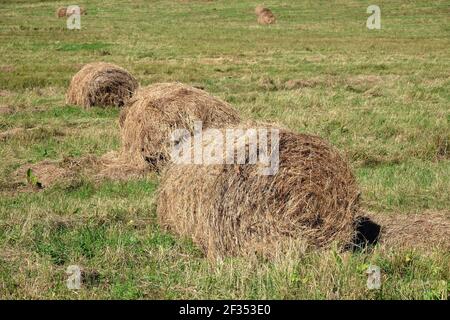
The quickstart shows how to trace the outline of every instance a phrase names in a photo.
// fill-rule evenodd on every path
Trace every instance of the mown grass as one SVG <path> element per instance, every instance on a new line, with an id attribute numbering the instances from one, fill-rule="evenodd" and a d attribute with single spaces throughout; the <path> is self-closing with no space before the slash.
<path id="1" fill-rule="evenodd" d="M 275 121 L 296 131 L 321 135 L 341 149 L 351 161 L 362 189 L 364 207 L 372 211 L 405 214 L 429 211 L 448 211 L 450 207 L 450 160 L 449 155 L 450 127 L 450 29 L 448 21 L 449 7 L 445 1 L 378 1 L 382 14 L 382 29 L 370 31 L 365 28 L 367 1 L 313 1 L 291 2 L 264 1 L 278 17 L 278 24 L 268 27 L 258 26 L 252 13 L 257 1 L 79 1 L 89 12 L 82 19 L 82 31 L 67 31 L 64 19 L 57 19 L 53 13 L 62 1 L 3 1 L 0 7 L 0 90 L 0 132 L 17 127 L 40 129 L 27 134 L 0 141 L 0 297 L 5 298 L 280 298 L 447 299 L 450 286 L 450 253 L 431 248 L 429 252 L 375 248 L 373 252 L 339 253 L 335 250 L 305 254 L 293 252 L 274 261 L 234 258 L 212 265 L 188 239 L 179 239 L 158 228 L 155 217 L 153 199 L 158 182 L 156 178 L 125 182 L 94 182 L 87 177 L 40 192 L 18 193 L 8 189 L 12 172 L 21 165 L 42 160 L 90 154 L 100 155 L 119 146 L 118 110 L 96 108 L 89 110 L 64 105 L 64 94 L 71 77 L 83 63 L 100 60 L 116 63 L 130 70 L 143 85 L 161 81 L 180 81 L 204 86 L 206 90 L 233 104 L 244 117 Z M 99 280 L 76 293 L 66 288 L 64 271 L 71 263 L 99 273 Z M 384 276 L 382 291 L 367 291 L 365 270 L 368 264 L 380 265 Z M 297 88 L 288 86 L 289 80 L 298 80 Z"/>

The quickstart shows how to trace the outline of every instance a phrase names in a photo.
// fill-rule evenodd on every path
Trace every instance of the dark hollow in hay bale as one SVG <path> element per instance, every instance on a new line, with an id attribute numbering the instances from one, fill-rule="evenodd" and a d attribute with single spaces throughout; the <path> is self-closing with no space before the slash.
<path id="1" fill-rule="evenodd" d="M 356 233 L 354 238 L 352 242 L 347 245 L 347 249 L 357 251 L 368 248 L 369 246 L 373 246 L 377 244 L 379 240 L 381 232 L 381 226 L 369 218 L 364 216 L 357 216 L 354 221 Z"/>
<path id="2" fill-rule="evenodd" d="M 201 247 L 210 258 L 222 257 L 228 255 L 243 255 L 255 253 L 269 257 L 276 253 L 286 242 L 302 240 L 310 247 L 327 247 L 336 242 L 342 249 L 353 240 L 356 232 L 354 220 L 359 208 L 359 190 L 352 172 L 347 162 L 336 149 L 319 137 L 294 133 L 281 129 L 279 133 L 279 171 L 274 175 L 260 175 L 260 166 L 252 164 L 219 164 L 215 165 L 169 164 L 164 171 L 157 198 L 157 214 L 161 225 L 183 237 L 192 237 L 193 241 Z M 242 145 L 236 144 L 238 148 L 248 148 L 248 142 Z"/>
<path id="3" fill-rule="evenodd" d="M 199 89 L 179 83 L 160 83 L 139 89 L 121 113 L 120 120 L 122 143 L 122 154 L 127 157 L 127 161 L 138 167 L 143 166 L 158 171 L 169 159 L 171 144 L 171 134 L 175 129 L 182 128 L 194 132 L 194 121 L 201 121 L 203 128 L 218 127 L 240 123 L 240 118 L 237 112 L 227 103 Z"/>
<path id="4" fill-rule="evenodd" d="M 57 8 L 56 12 L 56 16 L 59 18 L 65 17 L 67 12 L 67 8 L 65 7 L 60 7 L 58 8 Z"/>
<path id="5" fill-rule="evenodd" d="M 86 64 L 72 79 L 66 97 L 66 103 L 87 107 L 96 106 L 122 106 L 130 99 L 134 92 L 138 87 L 138 82 L 128 71 L 114 64 L 101 62 Z"/>
<path id="6" fill-rule="evenodd" d="M 257 22 L 262 25 L 274 24 L 276 22 L 276 18 L 275 16 L 270 9 L 266 8 L 258 8 L 258 6 L 255 10 L 255 11 L 257 15 Z"/>

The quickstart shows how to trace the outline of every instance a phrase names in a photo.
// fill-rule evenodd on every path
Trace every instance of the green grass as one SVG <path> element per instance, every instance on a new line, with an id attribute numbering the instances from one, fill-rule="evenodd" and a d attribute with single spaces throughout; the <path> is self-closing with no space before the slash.
<path id="1" fill-rule="evenodd" d="M 253 12 L 258 1 L 95 1 L 77 2 L 87 8 L 88 15 L 81 17 L 81 31 L 67 31 L 64 19 L 56 19 L 54 12 L 63 3 L 58 1 L 3 1 L 0 7 L 0 73 L 0 132 L 17 127 L 40 129 L 0 142 L 0 298 L 157 298 L 246 298 L 447 299 L 450 286 L 450 253 L 432 249 L 428 253 L 377 248 L 372 252 L 352 254 L 331 251 L 303 254 L 292 253 L 272 261 L 234 258 L 212 266 L 189 239 L 181 239 L 159 229 L 154 211 L 154 195 L 158 182 L 156 178 L 124 182 L 105 181 L 98 183 L 87 178 L 39 192 L 23 193 L 6 192 L 12 172 L 21 165 L 48 159 L 104 153 L 119 147 L 118 110 L 96 108 L 89 110 L 64 105 L 64 94 L 72 75 L 85 63 L 101 60 L 119 64 L 134 74 L 143 85 L 161 81 L 177 81 L 204 86 L 206 90 L 233 104 L 245 118 L 275 121 L 295 131 L 321 135 L 343 151 L 351 162 L 362 190 L 364 207 L 370 211 L 404 214 L 432 211 L 448 212 L 450 205 L 450 57 L 449 4 L 445 1 L 379 1 L 383 29 L 371 31 L 365 28 L 367 1 L 303 1 L 291 2 L 265 1 L 279 19 L 274 26 L 257 26 Z M 66 288 L 64 271 L 71 263 L 99 272 L 99 281 L 75 293 Z M 365 270 L 368 264 L 379 264 L 384 274 L 382 291 L 367 291 Z M 286 89 L 288 80 L 312 80 L 308 85 L 295 89 Z"/>

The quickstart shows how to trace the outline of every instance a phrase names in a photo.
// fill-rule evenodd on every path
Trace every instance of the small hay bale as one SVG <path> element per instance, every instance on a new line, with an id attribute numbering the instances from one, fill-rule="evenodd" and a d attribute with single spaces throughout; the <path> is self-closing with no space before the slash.
<path id="1" fill-rule="evenodd" d="M 60 7 L 58 8 L 57 8 L 56 12 L 56 16 L 59 18 L 65 17 L 67 12 L 67 8 L 65 7 Z"/>
<path id="2" fill-rule="evenodd" d="M 207 165 L 170 163 L 163 172 L 162 179 L 157 195 L 157 215 L 161 225 L 171 231 L 183 237 L 190 237 L 212 259 L 229 255 L 240 255 L 255 254 L 270 258 L 283 250 L 284 244 L 299 241 L 309 247 L 329 247 L 333 242 L 343 248 L 355 238 L 355 227 L 354 220 L 359 208 L 359 190 L 353 174 L 347 162 L 336 149 L 319 137 L 293 133 L 280 128 L 279 135 L 279 171 L 273 175 L 260 175 L 260 165 L 250 164 L 214 164 Z M 244 148 L 248 150 L 249 142 L 236 139 L 234 143 L 237 149 Z M 203 147 L 212 142 L 204 138 Z"/>
<path id="3" fill-rule="evenodd" d="M 70 16 L 75 13 L 75 9 L 72 7 L 68 7 L 66 11 L 66 16 Z M 86 9 L 84 7 L 80 6 L 79 9 L 80 7 L 80 15 L 85 15 L 86 13 Z"/>
<path id="4" fill-rule="evenodd" d="M 128 71 L 114 64 L 101 62 L 86 64 L 72 79 L 66 97 L 66 103 L 78 105 L 86 107 L 97 106 L 122 106 L 130 99 L 134 92 L 138 87 L 138 82 Z"/>
<path id="5" fill-rule="evenodd" d="M 195 121 L 201 121 L 203 128 L 215 127 L 219 128 L 227 125 L 240 123 L 240 118 L 237 112 L 227 103 L 199 89 L 179 83 L 160 83 L 139 89 L 121 113 L 119 123 L 121 128 L 122 154 L 126 157 L 128 162 L 138 167 L 147 167 L 157 171 L 169 160 L 172 131 L 178 128 L 187 129 L 193 133 Z"/>
<path id="6" fill-rule="evenodd" d="M 258 13 L 257 14 L 257 22 L 262 25 L 274 24 L 276 21 L 275 15 L 274 15 L 270 9 L 266 8 L 261 8 L 257 10 L 255 8 L 255 12 L 260 12 Z"/>

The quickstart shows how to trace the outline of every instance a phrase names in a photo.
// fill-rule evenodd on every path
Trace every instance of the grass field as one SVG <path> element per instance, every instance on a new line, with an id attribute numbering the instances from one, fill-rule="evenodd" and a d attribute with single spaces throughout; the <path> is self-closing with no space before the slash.
<path id="1" fill-rule="evenodd" d="M 321 135 L 343 151 L 351 162 L 362 190 L 363 205 L 366 210 L 389 215 L 438 212 L 450 216 L 450 5 L 448 1 L 263 1 L 278 16 L 277 25 L 258 26 L 253 11 L 258 1 L 130 1 L 77 1 L 89 11 L 81 20 L 81 31 L 67 30 L 64 19 L 55 18 L 57 6 L 70 4 L 59 1 L 2 1 L 0 6 L 0 132 L 18 128 L 36 128 L 0 140 L 0 298 L 38 298 L 175 299 L 179 298 L 326 299 L 447 299 L 450 291 L 450 253 L 433 247 L 426 251 L 377 247 L 371 252 L 341 253 L 336 250 L 281 256 L 273 261 L 256 259 L 232 258 L 216 264 L 209 263 L 198 248 L 187 239 L 180 239 L 160 229 L 156 223 L 154 193 L 158 185 L 158 177 L 126 181 L 95 181 L 87 176 L 37 192 L 19 192 L 11 176 L 18 167 L 47 159 L 100 155 L 119 148 L 118 109 L 86 109 L 65 105 L 64 96 L 70 80 L 83 64 L 94 61 L 112 62 L 127 68 L 143 85 L 165 81 L 177 81 L 202 86 L 208 91 L 234 105 L 245 118 L 275 121 L 295 131 Z M 65 269 L 75 263 L 99 275 L 79 291 L 67 290 Z M 383 275 L 382 290 L 369 291 L 366 286 L 368 264 L 380 265 Z M 381 30 L 368 30 L 366 9 L 371 3 L 381 7 Z"/>

